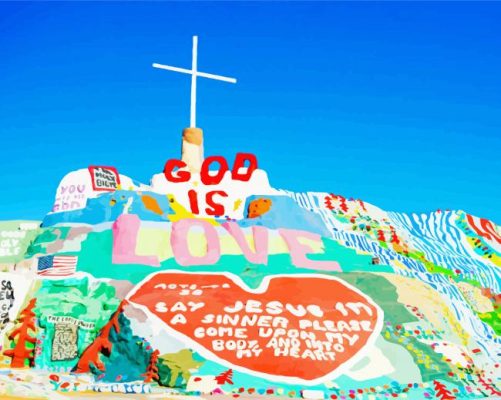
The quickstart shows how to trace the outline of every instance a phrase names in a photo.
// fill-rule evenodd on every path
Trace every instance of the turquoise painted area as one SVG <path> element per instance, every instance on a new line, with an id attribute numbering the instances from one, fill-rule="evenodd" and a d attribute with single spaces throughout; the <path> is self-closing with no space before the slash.
<path id="1" fill-rule="evenodd" d="M 41 228 L 41 232 L 32 242 L 29 246 L 25 255 L 27 259 L 37 254 L 47 254 L 47 246 L 52 243 L 61 240 L 61 241 L 66 239 L 71 229 L 70 227 L 64 227 L 61 226 L 57 227 Z"/>
<path id="2" fill-rule="evenodd" d="M 339 262 L 343 272 L 367 271 L 376 272 L 389 272 L 393 274 L 394 270 L 391 266 L 384 264 L 373 265 L 372 260 L 373 256 L 368 254 L 364 254 L 352 248 L 343 246 L 334 240 L 326 238 L 322 238 L 324 246 L 324 252 L 310 255 L 307 257 L 313 260 L 335 260 Z"/>
<path id="3" fill-rule="evenodd" d="M 39 322 L 38 338 L 45 344 L 36 348 L 40 352 L 35 359 L 37 367 L 55 371 L 70 371 L 78 361 L 78 357 L 65 360 L 52 361 L 52 345 L 54 340 L 55 326 L 54 322 L 49 321 L 49 317 L 71 317 L 77 320 L 93 324 L 94 328 L 90 329 L 79 327 L 77 331 L 77 340 L 78 356 L 80 356 L 84 349 L 91 344 L 100 330 L 106 323 L 119 304 L 119 300 L 115 296 L 115 289 L 102 281 L 91 285 L 88 278 L 79 279 L 72 278 L 59 280 L 43 280 L 40 287 L 34 296 L 37 300 L 35 310 Z"/>
<path id="4" fill-rule="evenodd" d="M 75 223 L 96 224 L 104 222 L 113 222 L 123 213 L 124 207 L 130 197 L 133 201 L 129 209 L 129 213 L 138 215 L 141 220 L 146 221 L 167 221 L 166 215 L 174 213 L 166 196 L 151 192 L 142 192 L 139 194 L 133 191 L 119 190 L 114 192 L 102 194 L 96 198 L 92 198 L 87 200 L 86 208 L 72 211 L 51 214 L 47 214 L 43 221 L 42 226 L 47 227 L 60 223 Z M 141 198 L 142 195 L 147 195 L 154 198 L 165 214 L 159 215 L 145 208 Z"/>
<path id="5" fill-rule="evenodd" d="M 112 344 L 112 350 L 109 356 L 105 355 L 101 355 L 100 359 L 105 364 L 105 371 L 103 374 L 100 370 L 93 369 L 94 374 L 98 376 L 100 380 L 107 382 L 121 382 L 140 381 L 144 379 L 143 375 L 147 368 L 152 350 L 148 343 L 141 338 L 133 334 L 130 328 L 130 321 L 121 313 L 118 319 L 120 329 L 118 333 L 113 329 L 111 329 L 109 339 Z"/>
<path id="6" fill-rule="evenodd" d="M 129 190 L 104 194 L 89 201 L 86 209 L 47 216 L 40 234 L 33 242 L 26 254 L 27 258 L 46 253 L 63 254 L 63 246 L 66 251 L 79 234 L 71 229 L 81 229 L 83 242 L 76 244 L 81 250 L 64 254 L 78 256 L 77 271 L 87 273 L 102 282 L 94 286 L 88 284 L 91 279 L 72 279 L 56 281 L 44 281 L 35 296 L 40 299 L 36 309 L 40 324 L 38 338 L 44 345 L 38 345 L 36 367 L 52 371 L 72 370 L 77 360 L 55 361 L 51 359 L 51 345 L 54 339 L 55 324 L 47 320 L 49 316 L 73 316 L 96 324 L 92 330 L 78 329 L 78 344 L 79 354 L 92 342 L 101 328 L 108 320 L 119 303 L 113 288 L 104 282 L 109 279 L 127 281 L 136 284 L 152 273 L 174 269 L 191 272 L 232 273 L 239 276 L 250 288 L 257 288 L 265 277 L 284 274 L 304 274 L 315 273 L 335 276 L 360 290 L 376 302 L 384 312 L 384 328 L 380 340 L 387 333 L 391 333 L 392 354 L 399 352 L 392 360 L 385 348 L 378 347 L 398 370 L 375 379 L 355 380 L 342 374 L 333 381 L 312 386 L 284 384 L 278 379 L 268 380 L 234 370 L 233 384 L 224 384 L 222 390 L 229 392 L 238 392 L 240 388 L 254 388 L 256 394 L 272 393 L 298 397 L 303 389 L 322 390 L 326 399 L 333 395 L 348 398 L 351 391 L 374 389 L 375 398 L 391 397 L 405 391 L 407 399 L 421 399 L 434 396 L 433 379 L 445 382 L 450 390 L 457 388 L 456 398 L 466 398 L 464 385 L 457 376 L 457 369 L 441 359 L 441 354 L 435 353 L 433 348 L 413 337 L 397 344 L 396 325 L 404 325 L 408 331 L 419 319 L 408 306 L 399 302 L 397 287 L 381 272 L 393 274 L 397 272 L 387 264 L 397 256 L 395 252 L 380 249 L 387 243 L 371 241 L 372 255 L 356 249 L 367 248 L 359 243 L 366 239 L 347 230 L 342 243 L 332 239 L 327 227 L 319 214 L 302 208 L 288 196 L 267 196 L 273 203 L 272 209 L 261 217 L 237 221 L 243 227 L 258 225 L 274 229 L 284 228 L 301 230 L 321 234 L 324 252 L 308 255 L 309 259 L 320 261 L 331 260 L 340 263 L 342 272 L 312 270 L 293 266 L 289 253 L 270 255 L 266 266 L 249 263 L 243 255 L 223 255 L 215 265 L 179 266 L 174 258 L 163 261 L 158 268 L 145 265 L 112 263 L 112 232 L 109 228 L 99 232 L 82 229 L 99 223 L 109 222 L 94 229 L 105 229 L 121 214 L 128 199 L 133 199 L 129 213 L 138 215 L 142 221 L 166 221 L 168 214 L 173 212 L 166 196 L 144 192 L 156 200 L 160 209 L 167 211 L 161 216 L 146 209 L 138 193 Z M 134 333 L 130 328 L 129 321 L 122 313 L 119 318 L 120 333 L 111 330 L 110 337 L 114 349 L 109 355 L 103 354 L 99 357 L 106 364 L 106 372 L 93 371 L 97 379 L 110 382 L 140 380 L 146 370 L 152 350 L 140 334 L 152 341 L 146 325 Z M 196 353 L 197 360 L 203 361 L 199 369 L 179 364 L 178 352 L 173 352 L 171 362 L 163 365 L 160 374 L 163 381 L 184 389 L 189 375 L 219 375 L 229 367 L 202 358 Z M 410 271 L 422 271 L 414 260 L 404 259 Z M 430 358 L 435 365 L 431 368 L 418 364 L 420 357 Z M 378 254 L 383 263 L 372 265 L 373 254 Z M 425 381 L 424 387 L 405 380 Z M 153 224 L 157 227 L 165 225 L 165 229 L 171 229 L 171 224 Z M 57 224 L 72 222 L 75 228 Z M 426 278 L 430 275 L 414 275 L 414 279 Z M 252 200 L 265 196 L 253 196 L 247 200 L 247 205 Z M 419 352 L 413 352 L 407 344 L 411 344 Z M 172 338 L 167 335 L 164 340 L 168 341 Z M 398 382 L 392 380 L 406 377 Z M 365 366 L 370 361 L 364 359 Z"/>
<path id="7" fill-rule="evenodd" d="M 309 270 L 292 266 L 289 254 L 270 255 L 267 265 L 255 265 L 248 262 L 242 255 L 223 255 L 217 264 L 183 267 L 177 264 L 173 258 L 162 262 L 160 268 L 134 264 L 118 265 L 113 265 L 111 259 L 112 233 L 108 230 L 100 233 L 90 233 L 82 246 L 82 250 L 79 255 L 78 270 L 87 272 L 98 278 L 122 279 L 126 278 L 136 284 L 151 273 L 171 269 L 183 270 L 193 272 L 231 272 L 241 277 L 249 287 L 256 288 L 266 276 L 281 274 L 297 274 L 317 272 L 329 275 L 335 275 L 346 280 L 369 295 L 377 294 L 376 286 L 381 289 L 381 280 L 392 286 L 383 278 L 370 272 L 393 272 L 389 266 L 381 265 L 372 265 L 372 256 L 357 253 L 355 250 L 344 247 L 335 241 L 323 238 L 325 252 L 321 254 L 311 254 L 310 258 L 316 260 L 337 260 L 343 269 L 342 273 Z M 233 387 L 251 387 L 264 390 L 271 388 L 282 388 L 286 394 L 293 390 L 298 393 L 305 388 L 304 385 L 295 385 L 285 384 L 281 386 L 276 382 L 260 378 L 247 374 L 235 372 Z M 383 378 L 372 381 L 356 382 L 345 376 L 341 376 L 334 381 L 340 387 L 361 388 L 369 385 L 381 385 L 387 381 Z M 216 363 L 207 360 L 197 373 L 201 375 L 217 375 L 226 368 Z M 323 390 L 327 393 L 338 393 L 338 391 L 327 389 L 324 384 L 312 386 L 311 389 Z M 383 308 L 391 306 L 385 299 L 381 298 Z M 374 293 L 368 293 L 367 287 L 374 287 Z M 422 392 L 409 398 L 422 398 Z M 114 368 L 112 373 L 106 379 L 111 379 L 116 372 Z M 374 284 L 369 283 L 374 277 Z M 357 272 L 366 274 L 357 275 Z"/>
<path id="8" fill-rule="evenodd" d="M 272 200 L 272 205 L 269 211 L 259 217 L 249 219 L 245 219 L 237 221 L 240 226 L 245 227 L 256 225 L 265 226 L 271 229 L 285 228 L 290 229 L 294 229 L 307 231 L 319 234 L 322 236 L 330 236 L 330 233 L 320 216 L 301 207 L 291 198 L 287 196 L 267 196 L 250 196 L 246 201 L 245 210 L 247 210 L 249 203 L 255 199 L 266 198 Z"/>
<path id="9" fill-rule="evenodd" d="M 88 272 L 97 278 L 126 279 L 136 284 L 149 274 L 163 270 L 174 269 L 196 272 L 231 272 L 241 277 L 248 286 L 257 287 L 266 275 L 310 273 L 315 272 L 324 273 L 326 272 L 296 267 L 291 264 L 290 254 L 269 255 L 267 266 L 253 264 L 247 261 L 243 255 L 223 255 L 216 265 L 206 265 L 183 267 L 176 263 L 174 258 L 163 261 L 160 268 L 137 264 L 112 264 L 111 252 L 112 244 L 112 233 L 110 229 L 105 231 L 89 233 L 86 240 L 82 244 L 82 249 L 79 254 L 78 265 L 78 271 Z M 334 260 L 340 263 L 343 272 L 363 271 L 368 272 L 393 272 L 392 268 L 388 266 L 371 264 L 372 256 L 359 254 L 355 250 L 343 247 L 335 241 L 324 238 L 325 254 L 311 254 L 310 258 L 316 260 Z"/>
<path id="10" fill-rule="evenodd" d="M 222 390 L 237 392 L 239 387 L 255 389 L 255 393 L 261 394 L 265 394 L 267 390 L 272 389 L 275 394 L 288 395 L 293 391 L 296 397 L 300 397 L 300 392 L 306 389 L 313 390 L 323 391 L 326 399 L 332 395 L 341 396 L 349 396 L 350 390 L 364 389 L 370 387 L 377 388 L 380 397 L 375 398 L 392 398 L 391 393 L 406 393 L 407 399 L 414 400 L 422 400 L 426 398 L 425 393 L 431 394 L 430 389 L 422 388 L 417 384 L 411 388 L 396 381 L 392 381 L 385 377 L 361 381 L 354 380 L 343 374 L 325 384 L 321 384 L 308 386 L 283 383 L 276 381 L 271 381 L 234 370 L 233 373 L 233 385 L 227 384 L 223 385 Z M 199 375 L 217 375 L 226 370 L 226 368 L 208 359 L 198 371 Z M 384 385 L 389 385 L 386 391 L 389 395 L 382 394 Z M 368 397 L 360 397 L 365 399 Z"/>

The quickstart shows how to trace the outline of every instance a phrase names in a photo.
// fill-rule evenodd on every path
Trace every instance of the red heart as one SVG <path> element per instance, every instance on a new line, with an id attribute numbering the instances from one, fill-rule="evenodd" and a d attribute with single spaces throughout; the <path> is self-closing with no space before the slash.
<path id="1" fill-rule="evenodd" d="M 190 273 L 178 271 L 166 271 L 150 275 L 129 294 L 128 299 L 165 323 L 168 331 L 207 358 L 239 370 L 269 379 L 293 383 L 315 384 L 332 378 L 363 355 L 362 349 L 371 347 L 382 328 L 383 312 L 372 300 L 355 288 L 332 276 L 313 274 L 279 275 L 266 277 L 258 289 L 249 289 L 237 276 L 230 273 Z"/>

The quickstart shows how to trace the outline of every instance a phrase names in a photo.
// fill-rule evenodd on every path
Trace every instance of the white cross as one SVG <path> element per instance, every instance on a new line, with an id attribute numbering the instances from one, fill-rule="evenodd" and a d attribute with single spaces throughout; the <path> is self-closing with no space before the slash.
<path id="1" fill-rule="evenodd" d="M 193 36 L 192 64 L 192 70 L 154 63 L 152 65 L 153 67 L 167 70 L 189 74 L 191 75 L 191 99 L 190 122 L 190 127 L 196 127 L 196 77 L 203 77 L 222 81 L 231 83 L 235 83 L 238 81 L 234 78 L 226 77 L 197 71 L 197 58 L 198 36 Z"/>

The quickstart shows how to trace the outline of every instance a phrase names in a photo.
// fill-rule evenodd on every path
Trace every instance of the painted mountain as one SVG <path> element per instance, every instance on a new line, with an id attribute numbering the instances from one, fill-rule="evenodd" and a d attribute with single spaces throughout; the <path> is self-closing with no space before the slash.
<path id="1" fill-rule="evenodd" d="M 169 160 L 163 172 L 153 176 L 150 185 L 138 183 L 109 166 L 94 166 L 69 173 L 59 183 L 53 208 L 42 221 L 12 221 L 0 223 L 0 328 L 3 336 L 0 360 L 0 398 L 121 398 L 165 398 L 179 394 L 206 397 L 217 394 L 234 398 L 379 399 L 392 398 L 423 399 L 501 398 L 500 371 L 501 229 L 492 222 L 461 211 L 442 210 L 420 215 L 385 211 L 363 201 L 328 192 L 298 193 L 271 188 L 266 172 L 258 168 L 255 156 L 240 153 L 233 164 L 220 157 L 207 157 L 198 172 L 186 170 L 180 160 Z"/>

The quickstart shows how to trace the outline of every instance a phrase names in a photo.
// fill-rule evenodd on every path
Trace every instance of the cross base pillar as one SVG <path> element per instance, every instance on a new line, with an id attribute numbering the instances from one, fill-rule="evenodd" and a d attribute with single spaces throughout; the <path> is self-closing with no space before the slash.
<path id="1" fill-rule="evenodd" d="M 190 127 L 184 129 L 182 133 L 182 152 L 181 156 L 182 161 L 186 163 L 190 172 L 195 173 L 199 173 L 204 159 L 203 142 L 203 132 L 200 128 Z"/>

